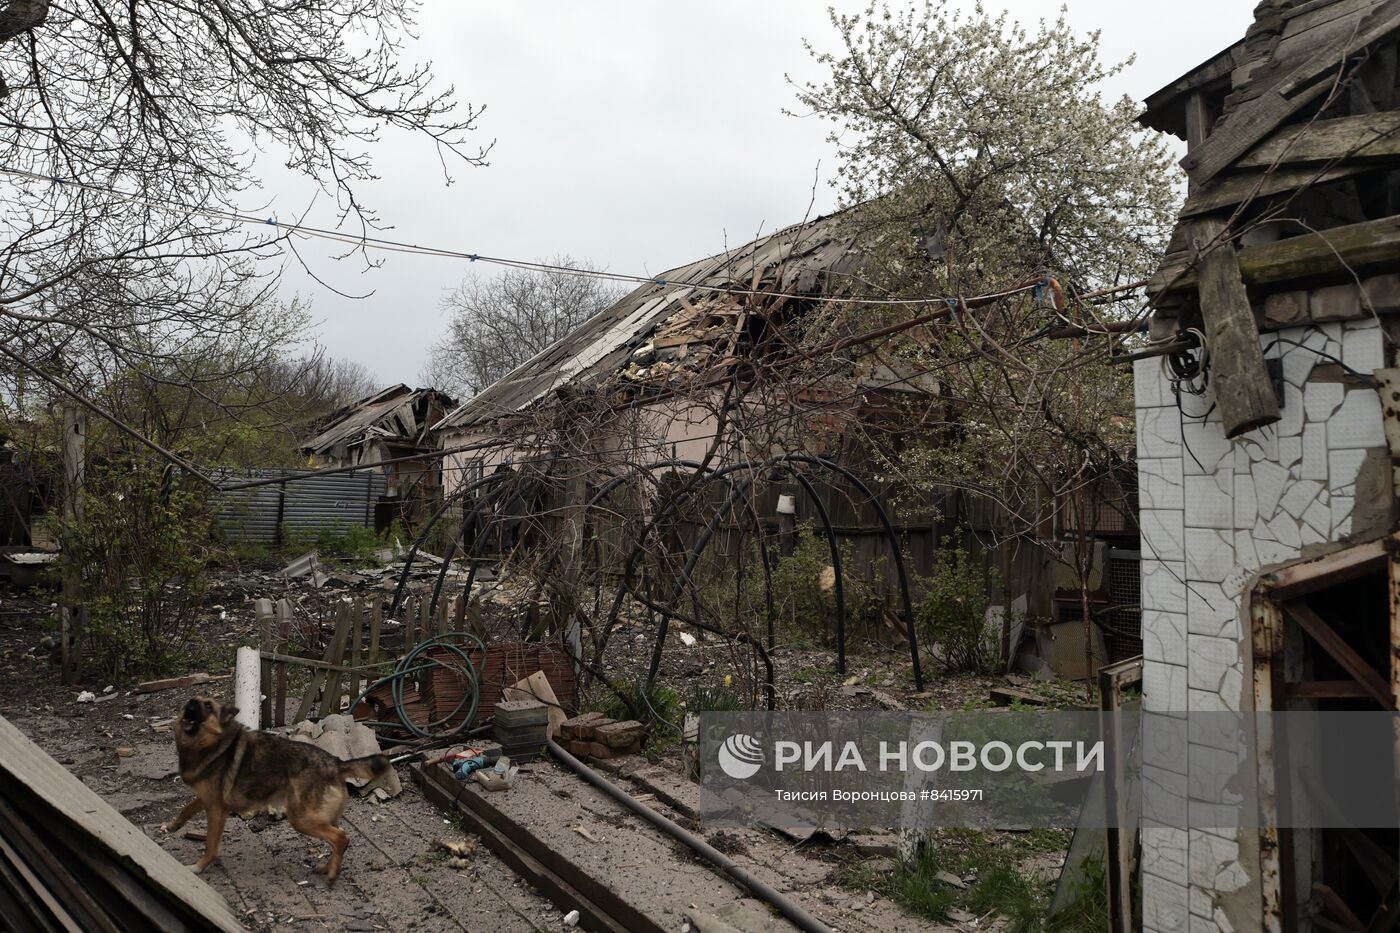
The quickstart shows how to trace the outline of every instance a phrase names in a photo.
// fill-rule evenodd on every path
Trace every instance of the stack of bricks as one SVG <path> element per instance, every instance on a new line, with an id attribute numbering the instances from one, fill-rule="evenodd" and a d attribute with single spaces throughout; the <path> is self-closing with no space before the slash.
<path id="1" fill-rule="evenodd" d="M 589 712 L 565 721 L 560 728 L 560 740 L 571 753 L 579 758 L 608 759 L 640 752 L 642 740 L 646 733 L 646 726 L 639 722 L 630 720 L 619 722 L 608 718 L 598 712 Z"/>

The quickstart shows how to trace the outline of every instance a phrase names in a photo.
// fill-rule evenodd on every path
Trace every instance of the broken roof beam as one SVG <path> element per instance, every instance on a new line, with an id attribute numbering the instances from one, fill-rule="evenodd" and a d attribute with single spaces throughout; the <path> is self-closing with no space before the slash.
<path id="1" fill-rule="evenodd" d="M 1226 437 L 1232 437 L 1279 420 L 1280 410 L 1262 352 L 1259 332 L 1241 274 L 1238 255 L 1222 221 L 1216 218 L 1204 218 L 1194 222 L 1192 230 L 1195 248 L 1202 253 L 1197 272 L 1200 304 L 1205 326 L 1206 344 L 1210 354 L 1216 402 L 1220 410 Z"/>
<path id="2" fill-rule="evenodd" d="M 1325 79 L 1339 71 L 1349 59 L 1370 45 L 1388 38 L 1400 28 L 1400 0 L 1388 0 L 1376 7 L 1352 30 L 1346 30 L 1331 41 L 1310 49 L 1304 61 L 1273 86 L 1230 111 L 1226 120 L 1206 141 L 1190 150 L 1180 163 L 1195 184 L 1203 185 L 1227 168 L 1293 115 L 1331 89 L 1333 82 Z M 1267 80 L 1266 72 L 1252 76 L 1256 83 Z"/>
<path id="3" fill-rule="evenodd" d="M 1248 169 L 1268 169 L 1275 166 L 1321 165 L 1339 161 L 1349 164 L 1365 163 L 1385 165 L 1400 161 L 1400 112 L 1388 111 L 1319 121 L 1281 130 L 1237 161 L 1233 167 Z"/>
<path id="4" fill-rule="evenodd" d="M 1390 266 L 1400 260 L 1400 215 L 1338 227 L 1273 242 L 1244 247 L 1238 250 L 1239 269 L 1244 282 L 1247 286 L 1270 286 L 1294 281 L 1317 280 L 1351 281 L 1356 273 L 1371 268 Z M 1198 287 L 1196 270 L 1190 268 L 1188 256 L 1183 255 L 1159 271 L 1149 286 L 1149 292 L 1165 294 L 1194 290 Z"/>

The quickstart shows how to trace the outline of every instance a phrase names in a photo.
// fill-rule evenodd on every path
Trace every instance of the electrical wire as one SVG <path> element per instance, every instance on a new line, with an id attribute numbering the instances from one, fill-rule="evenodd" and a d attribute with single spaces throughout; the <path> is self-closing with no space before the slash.
<path id="1" fill-rule="evenodd" d="M 826 296 L 731 285 L 708 284 L 668 280 L 664 276 L 642 275 L 575 268 L 551 263 L 497 256 L 445 247 L 428 246 L 362 234 L 357 235 L 298 223 L 282 222 L 273 217 L 259 217 L 238 211 L 192 206 L 175 201 L 60 176 L 47 175 L 13 167 L 0 166 L 0 173 L 16 178 L 97 192 L 166 209 L 233 223 L 271 227 L 286 234 L 325 240 L 358 248 L 465 260 L 501 266 L 660 287 L 673 286 L 699 291 L 754 297 L 796 299 L 818 303 L 911 306 L 979 300 L 1003 295 L 999 293 L 967 298 L 945 297 L 896 298 L 876 295 Z M 1144 283 L 1136 282 L 1092 292 L 1094 297 L 1135 289 Z M 1038 286 L 1029 285 L 1016 291 L 1029 291 Z"/>

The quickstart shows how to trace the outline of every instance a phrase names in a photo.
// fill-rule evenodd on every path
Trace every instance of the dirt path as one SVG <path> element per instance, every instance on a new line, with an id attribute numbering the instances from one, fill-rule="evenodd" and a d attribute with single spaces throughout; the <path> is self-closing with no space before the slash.
<path id="1" fill-rule="evenodd" d="M 451 869 L 433 849 L 433 839 L 462 839 L 463 832 L 422 796 L 404 770 L 402 795 L 378 806 L 359 799 L 352 801 L 343 824 L 351 839 L 345 870 L 332 890 L 312 869 L 326 857 L 325 846 L 302 837 L 281 821 L 255 831 L 255 823 L 230 819 L 219 860 L 203 875 L 250 929 L 469 931 L 524 933 L 537 930 L 564 931 L 563 914 L 482 847 L 466 869 Z M 188 798 L 177 772 L 172 732 L 155 732 L 151 724 L 172 717 L 184 695 L 119 696 L 99 703 L 77 704 L 77 691 L 54 684 L 52 669 L 16 665 L 10 654 L 0 688 L 0 712 L 183 863 L 195 862 L 202 845 L 179 834 L 165 835 L 158 829 Z M 185 830 L 203 830 L 203 818 L 195 817 Z"/>

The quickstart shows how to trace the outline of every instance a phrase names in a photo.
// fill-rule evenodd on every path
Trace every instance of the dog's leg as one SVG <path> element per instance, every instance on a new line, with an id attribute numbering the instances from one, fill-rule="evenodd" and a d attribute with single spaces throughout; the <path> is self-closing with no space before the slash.
<path id="1" fill-rule="evenodd" d="M 348 847 L 348 838 L 344 831 L 332 824 L 318 820 L 303 819 L 291 821 L 292 827 L 302 834 L 322 839 L 328 842 L 332 849 L 331 856 L 324 868 L 316 868 L 317 873 L 325 872 L 328 884 L 334 882 L 340 870 L 345 852 Z"/>
<path id="2" fill-rule="evenodd" d="M 175 832 L 185 825 L 188 820 L 196 814 L 204 809 L 204 803 L 196 796 L 185 805 L 174 819 L 161 825 L 161 831 L 166 833 Z"/>
<path id="3" fill-rule="evenodd" d="M 227 809 L 221 806 L 210 806 L 208 810 L 208 824 L 204 855 L 192 869 L 196 874 L 200 873 L 219 857 L 219 848 L 227 814 Z"/>

